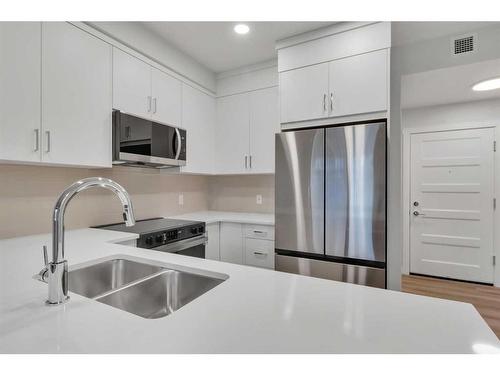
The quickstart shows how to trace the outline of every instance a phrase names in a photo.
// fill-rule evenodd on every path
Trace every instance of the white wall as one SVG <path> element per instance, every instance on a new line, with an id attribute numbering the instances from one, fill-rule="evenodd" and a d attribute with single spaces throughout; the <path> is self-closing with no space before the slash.
<path id="1" fill-rule="evenodd" d="M 179 74 L 195 82 L 201 86 L 214 93 L 216 92 L 215 73 L 210 70 L 186 54 L 167 43 L 164 39 L 143 27 L 139 22 L 86 22 L 91 26 L 155 61 L 169 68 Z"/>
<path id="2" fill-rule="evenodd" d="M 388 150 L 388 255 L 388 287 L 399 291 L 401 283 L 400 272 L 402 261 L 402 177 L 401 173 L 402 163 L 402 134 L 400 96 L 401 98 L 401 79 L 403 75 L 460 65 L 469 64 L 476 62 L 500 58 L 500 28 L 489 28 L 475 31 L 477 36 L 478 46 L 477 53 L 460 56 L 452 56 L 450 52 L 450 36 L 443 37 L 391 48 L 391 97 L 390 140 Z"/>

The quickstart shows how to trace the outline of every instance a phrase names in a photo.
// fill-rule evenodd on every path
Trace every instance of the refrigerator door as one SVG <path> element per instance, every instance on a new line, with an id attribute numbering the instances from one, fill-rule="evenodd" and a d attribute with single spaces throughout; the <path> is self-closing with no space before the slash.
<path id="1" fill-rule="evenodd" d="M 278 249 L 311 253 L 324 254 L 324 128 L 281 133 L 276 135 L 275 201 L 275 247 Z"/>
<path id="2" fill-rule="evenodd" d="M 335 257 L 350 258 L 372 261 L 385 263 L 386 235 L 386 129 L 385 122 L 337 127 L 326 129 L 326 146 L 325 249 L 326 255 Z"/>

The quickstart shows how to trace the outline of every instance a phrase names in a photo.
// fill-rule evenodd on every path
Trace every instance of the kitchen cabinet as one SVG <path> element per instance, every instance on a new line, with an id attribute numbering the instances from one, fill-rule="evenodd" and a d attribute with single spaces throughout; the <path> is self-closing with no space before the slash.
<path id="1" fill-rule="evenodd" d="M 99 167 L 111 167 L 112 77 L 112 53 L 110 45 L 68 23 L 61 22 L 42 23 L 42 138 L 42 161 L 58 164 Z"/>
<path id="2" fill-rule="evenodd" d="M 153 67 L 139 59 L 117 48 L 113 48 L 113 108 L 144 118 L 174 126 L 180 126 L 182 117 L 182 83 L 175 78 Z"/>
<path id="3" fill-rule="evenodd" d="M 244 264 L 243 248 L 242 225 L 238 223 L 222 222 L 220 225 L 220 260 L 226 262 L 240 264 Z"/>
<path id="4" fill-rule="evenodd" d="M 313 120 L 381 111 L 386 111 L 388 106 L 388 49 L 380 50 L 343 58 L 307 67 L 286 71 L 280 73 L 281 123 Z"/>
<path id="5" fill-rule="evenodd" d="M 187 132 L 187 161 L 186 166 L 181 168 L 182 172 L 190 173 L 209 174 L 213 172 L 214 162 L 214 151 L 216 111 L 216 106 L 214 98 L 186 84 L 182 84 L 182 126 Z"/>
<path id="6" fill-rule="evenodd" d="M 328 63 L 323 63 L 315 65 L 288 71 L 281 73 L 279 78 L 280 84 L 280 96 L 281 122 L 284 123 L 324 118 L 328 116 L 327 95 L 328 97 L 328 73 L 329 67 Z"/>
<path id="7" fill-rule="evenodd" d="M 217 99 L 216 157 L 216 171 L 220 174 L 241 174 L 274 173 L 274 134 L 279 131 L 279 109 L 278 90 L 275 86 L 250 92 L 223 97 Z"/>
<path id="8" fill-rule="evenodd" d="M 263 268 L 274 269 L 274 241 L 260 239 L 250 238 L 245 238 L 245 264 L 248 265 Z"/>
<path id="9" fill-rule="evenodd" d="M 247 94 L 237 94 L 217 99 L 217 116 L 215 145 L 216 163 L 217 174 L 231 174 L 246 173 L 249 164 L 249 103 Z"/>
<path id="10" fill-rule="evenodd" d="M 148 118 L 151 116 L 152 105 L 151 88 L 151 69 L 150 65 L 122 51 L 117 48 L 113 48 L 113 108 L 141 117 Z"/>
<path id="11" fill-rule="evenodd" d="M 215 223 L 211 223 L 206 225 L 206 229 L 208 240 L 206 245 L 205 254 L 206 259 L 216 260 L 220 260 L 220 251 L 219 228 L 220 224 L 217 222 Z"/>
<path id="12" fill-rule="evenodd" d="M 387 110 L 388 73 L 388 53 L 386 49 L 382 50 L 337 60 L 333 61 L 329 63 L 329 86 L 331 98 L 329 116 L 341 116 L 353 114 L 381 111 Z"/>
<path id="13" fill-rule="evenodd" d="M 178 80 L 163 72 L 155 68 L 152 68 L 152 85 L 151 89 L 152 103 L 152 118 L 154 121 L 164 123 L 173 126 L 181 126 L 182 106 L 182 83 Z"/>
<path id="14" fill-rule="evenodd" d="M 0 156 L 0 160 L 28 162 L 36 162 L 40 160 L 40 120 L 41 108 L 40 104 L 41 86 L 41 22 L 0 22 Z"/>

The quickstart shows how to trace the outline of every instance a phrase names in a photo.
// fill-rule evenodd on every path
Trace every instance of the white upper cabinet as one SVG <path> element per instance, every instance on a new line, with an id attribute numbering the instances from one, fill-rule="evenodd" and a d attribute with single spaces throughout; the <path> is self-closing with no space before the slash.
<path id="1" fill-rule="evenodd" d="M 247 94 L 238 94 L 217 99 L 217 118 L 215 143 L 216 165 L 216 171 L 220 174 L 229 174 L 248 173 L 249 163 L 249 102 Z"/>
<path id="2" fill-rule="evenodd" d="M 41 22 L 0 22 L 0 160 L 9 160 L 27 162 L 40 160 L 40 93 L 41 70 L 40 66 L 41 52 Z"/>
<path id="3" fill-rule="evenodd" d="M 155 68 L 152 68 L 152 111 L 152 119 L 155 121 L 167 124 L 173 126 L 181 126 L 182 106 L 182 83 L 178 80 L 163 72 Z"/>
<path id="4" fill-rule="evenodd" d="M 104 167 L 111 167 L 112 78 L 112 54 L 110 45 L 68 23 L 62 22 L 51 22 L 42 24 L 42 161 L 59 164 Z"/>
<path id="5" fill-rule="evenodd" d="M 315 119 L 320 119 L 328 116 L 327 95 L 328 97 L 328 63 L 319 64 L 280 73 L 280 78 L 281 123 L 285 123 Z"/>
<path id="6" fill-rule="evenodd" d="M 182 126 L 187 132 L 187 162 L 186 166 L 181 168 L 181 172 L 208 174 L 212 173 L 214 168 L 214 151 L 216 111 L 215 99 L 208 95 L 186 84 L 182 84 Z"/>
<path id="7" fill-rule="evenodd" d="M 329 87 L 330 93 L 329 102 L 329 116 L 341 116 L 353 114 L 383 111 L 387 110 L 388 74 L 388 52 L 386 49 L 377 51 L 337 60 L 333 61 L 329 63 Z"/>
<path id="8" fill-rule="evenodd" d="M 250 157 L 251 157 L 249 166 L 251 173 L 274 173 L 275 143 L 275 134 L 280 131 L 279 116 L 279 108 L 278 87 L 272 87 L 265 89 L 257 90 L 249 93 L 250 107 Z"/>
<path id="9" fill-rule="evenodd" d="M 113 48 L 113 108 L 134 115 L 145 118 L 151 118 L 153 102 L 151 91 L 152 82 L 151 75 L 152 75 L 151 66 L 140 60 L 122 51 L 117 48 Z"/>

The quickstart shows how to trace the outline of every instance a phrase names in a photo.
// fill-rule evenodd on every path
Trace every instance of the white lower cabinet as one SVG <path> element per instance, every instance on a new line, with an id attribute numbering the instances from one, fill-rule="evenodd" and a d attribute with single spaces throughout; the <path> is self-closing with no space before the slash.
<path id="1" fill-rule="evenodd" d="M 243 249 L 242 224 L 234 223 L 222 222 L 220 225 L 220 260 L 226 262 L 240 264 L 244 264 Z"/>
<path id="2" fill-rule="evenodd" d="M 220 260 L 220 239 L 219 230 L 220 226 L 218 222 L 216 223 L 211 223 L 206 225 L 206 230 L 208 241 L 206 245 L 205 254 L 206 259 L 216 260 Z"/>
<path id="3" fill-rule="evenodd" d="M 274 227 L 265 225 L 256 225 L 225 222 L 207 225 L 208 242 L 206 250 L 206 258 L 232 263 L 241 264 L 265 268 L 274 269 Z"/>

